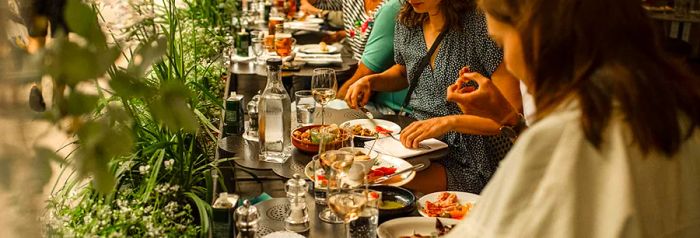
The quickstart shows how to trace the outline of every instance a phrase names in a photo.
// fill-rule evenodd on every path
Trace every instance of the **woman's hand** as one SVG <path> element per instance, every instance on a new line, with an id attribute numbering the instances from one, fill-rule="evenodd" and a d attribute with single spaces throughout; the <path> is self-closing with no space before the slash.
<path id="1" fill-rule="evenodd" d="M 492 119 L 502 125 L 509 124 L 514 115 L 517 117 L 518 112 L 508 101 L 494 84 L 491 80 L 478 73 L 468 72 L 464 72 L 457 80 L 454 84 L 448 87 L 447 96 L 447 100 L 457 103 L 462 111 L 466 114 Z M 479 86 L 476 90 L 472 87 L 462 87 L 471 80 L 476 81 Z"/>
<path id="2" fill-rule="evenodd" d="M 359 107 L 362 107 L 368 103 L 371 94 L 372 88 L 370 80 L 375 75 L 369 75 L 361 78 L 350 86 L 346 94 L 344 99 L 350 108 L 355 109 Z"/>
<path id="3" fill-rule="evenodd" d="M 445 117 L 440 117 L 423 120 L 414 122 L 402 130 L 400 138 L 402 144 L 407 148 L 419 148 L 419 143 L 426 139 L 439 137 L 443 135 L 452 130 L 452 121 L 449 115 Z"/>
<path id="4" fill-rule="evenodd" d="M 321 10 L 315 7 L 306 0 L 301 0 L 300 3 L 301 3 L 300 10 L 305 13 L 309 14 L 313 14 L 313 15 L 317 14 L 321 12 Z"/>
<path id="5" fill-rule="evenodd" d="M 321 42 L 324 42 L 328 44 L 332 44 L 338 42 L 342 40 L 346 37 L 346 33 L 344 30 L 340 30 L 333 33 L 328 34 L 322 37 Z"/>

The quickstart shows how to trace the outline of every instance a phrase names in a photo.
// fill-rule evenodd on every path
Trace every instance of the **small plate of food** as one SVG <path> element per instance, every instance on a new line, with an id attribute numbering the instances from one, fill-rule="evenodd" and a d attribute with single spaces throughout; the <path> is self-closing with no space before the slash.
<path id="1" fill-rule="evenodd" d="M 471 208 L 473 208 L 479 198 L 479 195 L 463 192 L 446 191 L 448 192 L 437 192 L 426 195 L 419 199 L 419 213 L 425 217 L 436 217 L 456 219 L 460 220 L 467 216 Z"/>
<path id="2" fill-rule="evenodd" d="M 300 46 L 299 49 L 300 52 L 308 54 L 332 54 L 339 53 L 340 49 L 338 47 L 331 45 L 326 44 L 325 42 L 322 42 L 318 44 L 311 44 Z"/>
<path id="3" fill-rule="evenodd" d="M 356 119 L 354 120 L 350 120 L 343 123 L 340 126 L 344 128 L 350 128 L 353 135 L 356 137 L 369 140 L 374 139 L 376 137 L 381 138 L 386 137 L 390 134 L 396 134 L 400 132 L 402 128 L 397 124 L 390 121 L 379 119 Z M 375 122 L 373 124 L 372 120 Z"/>
<path id="4" fill-rule="evenodd" d="M 460 220 L 440 218 L 414 217 L 403 217 L 387 221 L 378 226 L 377 231 L 378 238 L 421 238 L 438 237 L 443 236 L 450 232 L 459 222 Z"/>

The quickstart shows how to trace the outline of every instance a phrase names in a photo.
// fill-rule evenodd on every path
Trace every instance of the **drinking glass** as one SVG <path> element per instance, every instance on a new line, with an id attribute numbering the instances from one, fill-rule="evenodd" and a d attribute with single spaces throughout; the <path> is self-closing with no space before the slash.
<path id="1" fill-rule="evenodd" d="M 292 38 L 292 35 L 287 33 L 277 33 L 275 36 L 275 51 L 284 61 L 284 58 L 291 55 L 293 50 L 293 48 L 296 43 L 296 39 Z"/>
<path id="2" fill-rule="evenodd" d="M 274 35 L 276 32 L 276 26 L 284 23 L 284 17 L 278 16 L 271 16 L 268 21 L 268 31 L 270 35 Z"/>
<path id="3" fill-rule="evenodd" d="M 347 151 L 339 150 L 344 147 L 352 147 L 352 141 L 348 136 L 350 132 L 345 129 L 336 127 L 323 127 L 322 130 L 325 136 L 331 135 L 323 138 L 328 138 L 328 142 L 322 138 L 319 153 L 319 165 L 323 168 L 325 176 L 327 180 L 326 193 L 326 204 L 329 204 L 329 195 L 340 191 L 347 190 L 347 184 L 343 183 L 352 164 L 355 155 Z M 342 219 L 335 215 L 333 211 L 327 207 L 319 213 L 320 220 L 330 223 L 343 223 Z"/>
<path id="4" fill-rule="evenodd" d="M 330 208 L 338 217 L 342 218 L 346 228 L 346 237 L 350 238 L 351 236 L 350 228 L 349 226 L 350 222 L 357 220 L 360 216 L 367 202 L 367 196 L 364 192 L 364 190 L 356 191 L 358 190 L 353 190 L 349 191 L 340 191 L 336 193 L 331 194 L 328 198 L 328 203 Z"/>
<path id="5" fill-rule="evenodd" d="M 312 94 L 311 90 L 303 90 L 295 92 L 296 108 L 296 115 L 298 126 L 296 127 L 306 126 L 312 124 L 313 120 L 313 114 L 315 110 L 316 104 Z"/>
<path id="6" fill-rule="evenodd" d="M 260 56 L 266 51 L 264 43 L 264 39 L 257 38 L 253 38 L 251 39 L 252 45 L 252 51 L 255 57 L 255 63 L 258 64 Z"/>
<path id="7" fill-rule="evenodd" d="M 312 92 L 317 103 L 321 104 L 321 125 L 325 125 L 325 117 L 324 110 L 327 103 L 335 98 L 337 87 L 336 74 L 334 70 L 329 68 L 318 68 L 313 70 L 312 83 L 311 81 Z"/>
<path id="8" fill-rule="evenodd" d="M 364 207 L 359 214 L 358 218 L 350 222 L 346 228 L 347 229 L 348 237 L 359 238 L 373 238 L 377 237 L 376 231 L 378 226 L 379 212 L 379 205 L 381 201 L 381 192 L 375 190 L 367 189 L 355 189 L 354 192 L 360 193 L 366 195 L 367 201 Z"/>

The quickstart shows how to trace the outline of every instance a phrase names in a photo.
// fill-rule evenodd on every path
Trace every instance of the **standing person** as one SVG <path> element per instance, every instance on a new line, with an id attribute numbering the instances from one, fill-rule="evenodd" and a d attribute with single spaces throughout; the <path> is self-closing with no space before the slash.
<path id="1" fill-rule="evenodd" d="M 478 193 L 489 180 L 501 160 L 510 147 L 510 141 L 499 135 L 499 125 L 492 120 L 475 116 L 463 115 L 457 105 L 446 101 L 446 91 L 463 67 L 469 66 L 470 70 L 490 76 L 495 84 L 505 93 L 511 106 L 520 109 L 521 105 L 519 83 L 501 65 L 502 54 L 494 42 L 490 40 L 487 34 L 484 15 L 475 8 L 473 1 L 453 0 L 437 0 L 433 1 L 411 0 L 402 6 L 396 27 L 394 45 L 396 65 L 380 74 L 367 76 L 357 81 L 351 86 L 345 99 L 352 108 L 361 107 L 367 103 L 371 91 L 397 91 L 411 86 L 415 88 L 412 94 L 409 88 L 410 101 L 408 105 L 412 110 L 411 116 L 418 120 L 405 128 L 401 134 L 401 141 L 407 148 L 417 148 L 422 140 L 433 138 L 440 138 L 450 146 L 449 156 L 442 160 L 442 165 L 434 164 L 420 173 L 419 177 L 429 179 L 415 179 L 407 187 L 423 192 L 454 190 Z M 444 30 L 444 39 L 436 45 L 436 49 L 425 66 L 419 66 L 421 58 L 425 56 Z M 423 70 L 422 74 L 416 71 Z"/>
<path id="2" fill-rule="evenodd" d="M 538 121 L 521 135 L 480 197 L 479 202 L 463 223 L 451 231 L 449 237 L 700 237 L 700 106 L 700 82 L 672 61 L 659 48 L 649 19 L 637 0 L 596 1 L 582 0 L 481 0 L 481 6 L 487 13 L 489 32 L 503 47 L 508 70 L 526 84 L 535 97 Z M 464 74 L 448 92 L 448 98 L 460 104 L 466 113 L 487 117 L 506 125 L 512 125 L 516 111 L 489 80 L 477 73 Z M 473 79 L 480 83 L 480 88 L 472 93 L 459 89 L 459 83 Z"/>

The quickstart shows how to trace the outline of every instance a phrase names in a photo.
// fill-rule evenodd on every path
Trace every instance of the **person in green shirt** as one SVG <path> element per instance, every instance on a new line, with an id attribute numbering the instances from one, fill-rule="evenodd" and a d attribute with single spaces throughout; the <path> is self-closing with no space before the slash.
<path id="1" fill-rule="evenodd" d="M 353 76 L 344 83 L 338 92 L 338 98 L 344 98 L 350 86 L 359 79 L 365 76 L 382 72 L 388 69 L 395 64 L 393 43 L 394 39 L 394 32 L 396 17 L 402 5 L 400 0 L 390 0 L 376 12 L 373 29 L 366 44 L 357 70 Z M 373 101 L 376 105 L 388 107 L 395 111 L 400 110 L 404 99 L 407 93 L 407 88 L 396 92 L 380 92 L 374 95 Z"/>

